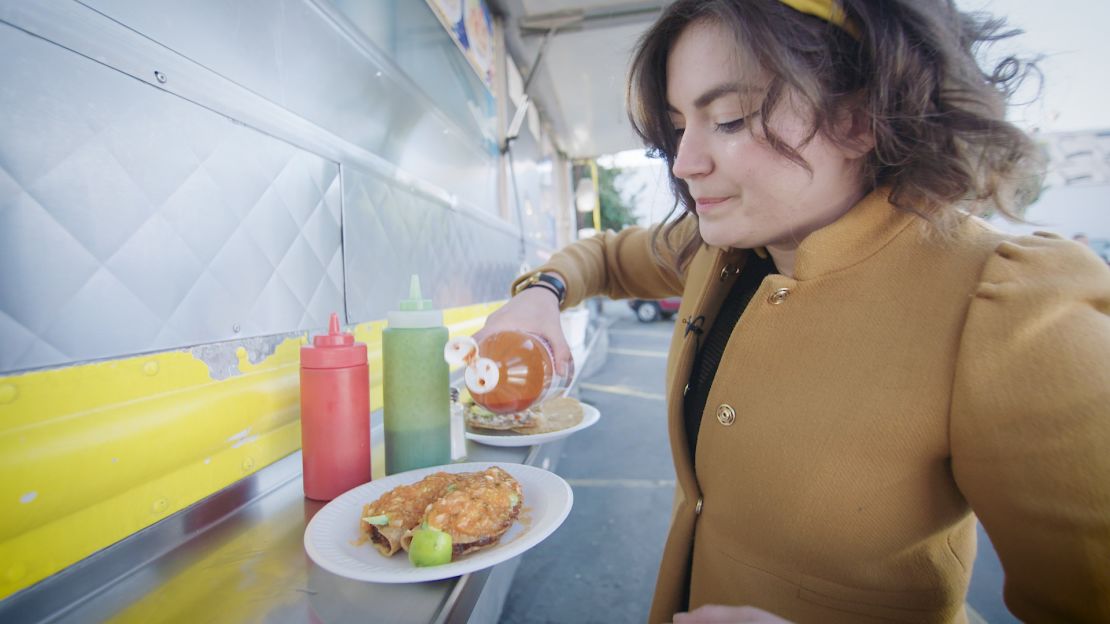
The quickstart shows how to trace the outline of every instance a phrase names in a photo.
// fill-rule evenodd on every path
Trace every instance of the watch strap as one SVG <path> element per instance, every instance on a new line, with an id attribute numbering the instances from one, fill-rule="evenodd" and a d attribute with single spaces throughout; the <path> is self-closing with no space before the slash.
<path id="1" fill-rule="evenodd" d="M 550 274 L 538 272 L 529 276 L 524 280 L 518 284 L 517 288 L 513 295 L 518 294 L 524 290 L 533 287 L 542 287 L 554 293 L 560 305 L 564 304 L 566 297 L 566 288 L 562 280 Z"/>

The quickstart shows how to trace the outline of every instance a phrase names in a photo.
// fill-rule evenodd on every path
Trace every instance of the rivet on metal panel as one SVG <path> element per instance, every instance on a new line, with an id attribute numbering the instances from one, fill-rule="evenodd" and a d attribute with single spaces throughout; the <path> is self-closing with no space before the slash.
<path id="1" fill-rule="evenodd" d="M 153 73 L 155 77 L 158 82 L 163 84 L 167 82 L 167 78 L 165 74 L 157 70 Z"/>
<path id="2" fill-rule="evenodd" d="M 4 384 L 0 386 L 0 404 L 7 404 L 12 402 L 18 397 L 18 388 L 13 384 Z"/>
<path id="3" fill-rule="evenodd" d="M 168 508 L 169 504 L 166 498 L 159 498 L 152 503 L 151 509 L 152 513 L 156 515 L 160 515 L 164 513 Z"/>
<path id="4" fill-rule="evenodd" d="M 240 332 L 241 328 L 240 324 L 236 323 L 235 323 L 232 328 L 234 333 L 238 333 Z"/>
<path id="5" fill-rule="evenodd" d="M 148 376 L 152 376 L 156 375 L 159 371 L 159 362 L 151 360 L 143 364 L 142 370 L 143 374 Z"/>
<path id="6" fill-rule="evenodd" d="M 254 460 L 249 457 L 244 459 L 241 465 L 244 472 L 248 472 L 252 470 L 254 466 Z"/>

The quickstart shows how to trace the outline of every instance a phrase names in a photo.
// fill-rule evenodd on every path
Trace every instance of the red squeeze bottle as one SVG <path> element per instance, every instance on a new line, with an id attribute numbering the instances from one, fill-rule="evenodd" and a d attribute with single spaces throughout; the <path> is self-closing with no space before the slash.
<path id="1" fill-rule="evenodd" d="M 355 342 L 352 333 L 341 333 L 337 313 L 331 313 L 328 334 L 314 336 L 312 346 L 302 346 L 300 358 L 301 420 L 303 483 L 305 495 L 309 499 L 328 501 L 346 491 L 371 480 L 369 380 L 366 344 Z"/>

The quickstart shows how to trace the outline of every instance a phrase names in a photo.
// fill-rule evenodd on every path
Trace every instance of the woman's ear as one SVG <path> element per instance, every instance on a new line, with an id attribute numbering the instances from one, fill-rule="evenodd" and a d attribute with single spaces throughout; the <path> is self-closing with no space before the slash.
<path id="1" fill-rule="evenodd" d="M 872 116 L 866 106 L 867 100 L 864 94 L 858 93 L 847 102 L 836 123 L 837 136 L 843 141 L 841 147 L 850 158 L 861 158 L 873 150 L 875 146 L 875 135 L 872 122 Z"/>

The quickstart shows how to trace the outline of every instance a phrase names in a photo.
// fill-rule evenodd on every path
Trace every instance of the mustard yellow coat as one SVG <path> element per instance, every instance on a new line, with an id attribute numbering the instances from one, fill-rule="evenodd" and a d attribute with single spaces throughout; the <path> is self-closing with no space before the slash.
<path id="1" fill-rule="evenodd" d="M 690 609 L 708 603 L 753 605 L 798 622 L 966 622 L 965 597 L 976 549 L 973 510 L 991 537 L 1006 572 L 1005 601 L 1016 617 L 1033 622 L 1110 622 L 1110 270 L 1088 249 L 1050 235 L 1010 238 L 969 217 L 948 243 L 925 236 L 919 218 L 896 210 L 876 191 L 836 222 L 808 236 L 798 249 L 794 278 L 774 274 L 765 279 L 734 330 L 710 390 L 693 464 L 682 422 L 682 396 L 695 354 L 697 334 L 684 332 L 685 320 L 702 316 L 709 325 L 750 251 L 703 248 L 679 277 L 657 266 L 650 253 L 650 230 L 631 229 L 576 243 L 555 255 L 544 268 L 565 276 L 570 306 L 589 296 L 656 298 L 683 295 L 669 354 L 667 384 L 669 430 L 678 488 L 650 620 L 669 621 L 688 593 Z"/>

